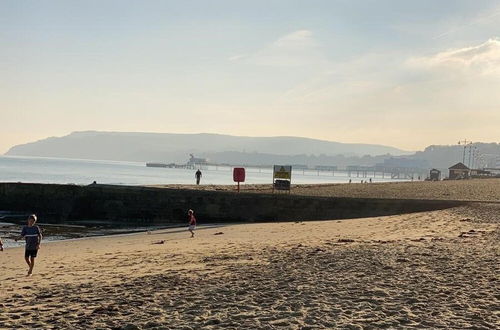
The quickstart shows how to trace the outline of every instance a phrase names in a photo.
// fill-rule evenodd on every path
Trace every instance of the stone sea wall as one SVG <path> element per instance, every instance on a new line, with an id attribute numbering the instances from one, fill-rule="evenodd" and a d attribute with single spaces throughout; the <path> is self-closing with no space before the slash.
<path id="1" fill-rule="evenodd" d="M 305 196 L 278 194 L 263 194 L 157 188 L 130 186 L 96 185 L 85 186 L 49 184 L 7 183 L 0 183 L 0 211 L 12 211 L 24 213 L 35 213 L 46 223 L 90 223 L 94 221 L 102 221 L 115 224 L 128 225 L 147 225 L 185 223 L 187 209 L 194 209 L 198 219 L 202 222 L 296 221 L 353 218 L 388 215 L 442 209 L 460 205 L 465 202 L 428 200 L 387 199 L 309 197 Z"/>

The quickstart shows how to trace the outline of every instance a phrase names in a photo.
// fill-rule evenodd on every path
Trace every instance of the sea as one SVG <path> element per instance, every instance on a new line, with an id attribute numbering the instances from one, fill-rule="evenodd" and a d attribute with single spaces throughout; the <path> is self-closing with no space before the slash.
<path id="1" fill-rule="evenodd" d="M 195 170 L 182 168 L 166 168 L 148 167 L 142 162 L 71 159 L 36 157 L 0 156 L 0 182 L 50 183 L 87 185 L 95 181 L 99 184 L 136 185 L 195 184 Z M 350 177 L 346 172 L 334 171 L 336 172 L 296 169 L 292 169 L 292 184 L 348 183 L 350 178 L 353 182 L 369 179 L 356 176 Z M 201 167 L 202 175 L 201 184 L 222 185 L 234 184 L 232 175 L 233 167 L 229 166 L 219 166 L 205 165 Z M 247 167 L 245 184 L 271 184 L 273 175 L 271 168 L 259 168 Z M 396 181 L 391 178 L 372 175 L 372 182 L 379 182 Z"/>
<path id="2" fill-rule="evenodd" d="M 68 159 L 39 157 L 0 156 L 0 182 L 46 183 L 88 185 L 94 182 L 101 184 L 128 185 L 156 185 L 179 184 L 195 184 L 195 170 L 182 168 L 168 168 L 146 167 L 145 162 L 137 162 L 98 160 Z M 122 228 L 97 226 L 83 227 L 68 225 L 44 225 L 41 218 L 40 225 L 44 231 L 44 242 L 96 236 L 120 234 L 164 228 L 169 226 L 159 227 L 134 227 Z M 348 183 L 351 178 L 353 183 L 369 179 L 355 176 L 349 177 L 347 173 L 338 171 L 332 172 L 292 168 L 292 184 Z M 6 248 L 21 246 L 23 241 L 16 242 L 13 238 L 19 235 L 20 229 L 26 218 L 26 214 L 17 214 L 9 210 L 2 209 L 0 204 L 0 235 Z M 201 185 L 228 185 L 233 184 L 232 166 L 221 166 L 205 165 L 201 167 L 202 174 Z M 246 184 L 271 184 L 273 179 L 272 167 L 261 168 L 246 167 Z M 371 176 L 373 182 L 395 181 L 387 177 Z"/>

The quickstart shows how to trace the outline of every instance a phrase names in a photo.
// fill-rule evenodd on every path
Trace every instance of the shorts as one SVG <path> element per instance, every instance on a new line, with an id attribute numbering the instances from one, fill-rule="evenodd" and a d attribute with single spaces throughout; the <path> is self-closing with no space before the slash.
<path id="1" fill-rule="evenodd" d="M 189 225 L 189 230 L 195 230 L 196 228 L 196 226 L 194 225 Z"/>
<path id="2" fill-rule="evenodd" d="M 38 250 L 36 249 L 34 250 L 25 250 L 25 258 L 31 257 L 33 258 L 37 257 L 37 254 Z"/>

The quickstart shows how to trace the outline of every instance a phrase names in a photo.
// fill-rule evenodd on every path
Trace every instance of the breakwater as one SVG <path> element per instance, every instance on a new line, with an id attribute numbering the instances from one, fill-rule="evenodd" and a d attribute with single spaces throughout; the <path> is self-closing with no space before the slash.
<path id="1" fill-rule="evenodd" d="M 80 186 L 76 185 L 13 183 L 0 183 L 0 210 L 39 214 L 44 223 L 90 223 L 98 221 L 124 225 L 147 225 L 185 223 L 187 209 L 194 209 L 200 221 L 205 222 L 294 221 L 355 218 L 398 214 L 441 209 L 457 206 L 466 202 L 439 200 L 384 199 L 370 198 L 339 198 L 300 196 L 296 195 L 241 193 L 222 191 L 203 191 L 191 189 L 173 189 L 131 186 L 99 185 Z"/>

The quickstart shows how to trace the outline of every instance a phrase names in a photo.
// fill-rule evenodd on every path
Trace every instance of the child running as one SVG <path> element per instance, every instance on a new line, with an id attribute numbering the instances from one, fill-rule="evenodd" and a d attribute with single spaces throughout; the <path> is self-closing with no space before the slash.
<path id="1" fill-rule="evenodd" d="M 194 211 L 190 209 L 189 211 L 188 209 L 188 216 L 189 230 L 191 233 L 191 238 L 194 238 L 194 231 L 196 228 L 196 219 L 194 215 Z"/>
<path id="2" fill-rule="evenodd" d="M 42 238 L 42 234 L 40 228 L 34 224 L 36 224 L 37 218 L 35 214 L 33 214 L 28 217 L 28 224 L 23 227 L 20 238 L 25 238 L 26 242 L 25 256 L 25 260 L 29 267 L 27 277 L 32 275 L 35 262 Z M 19 239 L 18 237 L 16 241 Z"/>

